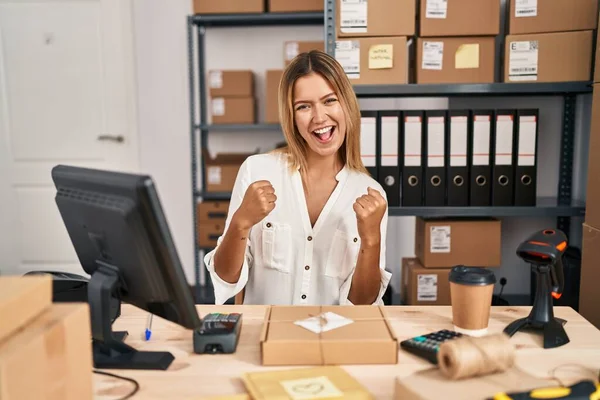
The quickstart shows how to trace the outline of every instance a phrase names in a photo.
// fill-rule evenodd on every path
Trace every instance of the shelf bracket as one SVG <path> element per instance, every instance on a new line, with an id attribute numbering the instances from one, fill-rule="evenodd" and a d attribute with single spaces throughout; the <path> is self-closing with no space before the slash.
<path id="1" fill-rule="evenodd" d="M 563 97 L 563 123 L 561 139 L 560 154 L 560 161 L 558 187 L 558 203 L 561 205 L 569 205 L 572 201 L 572 181 L 573 169 L 574 147 L 575 113 L 577 96 L 574 94 L 568 94 Z M 557 221 L 557 228 L 565 233 L 568 237 L 570 233 L 570 218 L 566 217 L 559 217 Z"/>
<path id="2" fill-rule="evenodd" d="M 335 12 L 336 0 L 326 0 L 324 13 L 325 23 L 324 27 L 325 31 L 325 51 L 334 58 L 335 56 L 336 27 L 335 22 Z"/>

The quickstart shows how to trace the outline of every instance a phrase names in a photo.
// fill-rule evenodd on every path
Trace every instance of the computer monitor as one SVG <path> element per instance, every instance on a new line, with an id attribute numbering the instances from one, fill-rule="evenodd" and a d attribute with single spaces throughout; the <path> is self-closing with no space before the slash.
<path id="1" fill-rule="evenodd" d="M 132 369 L 167 369 L 173 360 L 173 355 L 167 352 L 141 352 L 122 342 L 127 332 L 113 332 L 110 316 L 110 300 L 112 296 L 187 328 L 194 329 L 200 326 L 201 322 L 195 307 L 191 290 L 187 283 L 154 183 L 150 176 L 99 170 L 71 166 L 59 165 L 52 169 L 52 177 L 57 190 L 55 200 L 82 267 L 91 276 L 88 285 L 88 301 L 90 306 L 94 367 L 99 368 Z"/>

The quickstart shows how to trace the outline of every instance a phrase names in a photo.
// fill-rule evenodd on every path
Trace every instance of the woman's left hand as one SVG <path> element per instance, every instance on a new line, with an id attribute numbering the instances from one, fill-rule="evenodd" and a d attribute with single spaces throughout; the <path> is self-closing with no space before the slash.
<path id="1" fill-rule="evenodd" d="M 385 214 L 387 204 L 384 198 L 378 191 L 368 187 L 368 193 L 356 199 L 353 208 L 356 214 L 357 220 L 358 233 L 361 239 L 362 245 L 376 245 L 380 243 L 381 239 L 381 233 L 380 228 L 382 219 Z"/>

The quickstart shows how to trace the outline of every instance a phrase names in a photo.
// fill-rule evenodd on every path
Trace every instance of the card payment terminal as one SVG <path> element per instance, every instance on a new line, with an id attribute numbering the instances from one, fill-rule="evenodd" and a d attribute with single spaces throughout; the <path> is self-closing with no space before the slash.
<path id="1" fill-rule="evenodd" d="M 198 329 L 194 330 L 193 339 L 194 352 L 198 354 L 235 353 L 239 339 L 242 323 L 242 314 L 236 313 L 211 313 L 206 315 L 202 321 L 202 325 Z"/>

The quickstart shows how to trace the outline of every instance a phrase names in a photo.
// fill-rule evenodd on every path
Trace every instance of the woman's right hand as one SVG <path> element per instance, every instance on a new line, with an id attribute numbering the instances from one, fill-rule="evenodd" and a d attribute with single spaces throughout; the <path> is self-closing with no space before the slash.
<path id="1" fill-rule="evenodd" d="M 244 197 L 240 206 L 233 217 L 233 220 L 239 229 L 248 230 L 265 218 L 275 207 L 276 197 L 274 188 L 268 180 L 260 180 L 251 184 L 246 191 Z"/>

